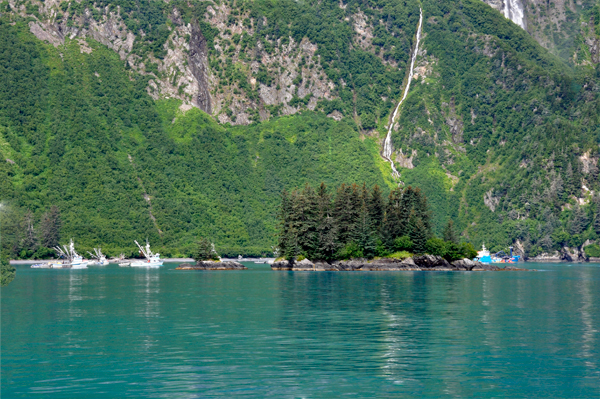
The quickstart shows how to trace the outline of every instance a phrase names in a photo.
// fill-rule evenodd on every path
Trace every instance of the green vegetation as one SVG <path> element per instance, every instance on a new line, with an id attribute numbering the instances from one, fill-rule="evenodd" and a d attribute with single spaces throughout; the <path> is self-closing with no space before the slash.
<path id="1" fill-rule="evenodd" d="M 0 286 L 4 287 L 14 280 L 16 273 L 16 269 L 10 265 L 8 257 L 1 256 L 0 259 Z"/>
<path id="2" fill-rule="evenodd" d="M 443 225 L 451 218 L 457 222 L 455 230 L 479 247 L 483 241 L 494 251 L 505 249 L 508 244 L 518 241 L 524 246 L 526 257 L 557 250 L 564 246 L 580 246 L 587 240 L 596 240 L 600 237 L 592 225 L 593 215 L 598 213 L 594 192 L 599 193 L 600 94 L 597 69 L 586 67 L 572 69 L 543 49 L 528 34 L 480 1 L 464 0 L 455 3 L 427 1 L 422 4 L 427 15 L 423 45 L 433 72 L 414 85 L 402 109 L 393 142 L 407 154 L 414 150 L 418 155 L 412 159 L 414 169 L 399 169 L 406 184 L 419 185 L 428 198 L 437 221 L 435 231 L 439 234 Z"/>
<path id="3" fill-rule="evenodd" d="M 301 191 L 283 192 L 279 214 L 280 225 L 279 240 L 279 253 L 287 259 L 304 259 L 329 261 L 342 259 L 384 257 L 403 258 L 410 256 L 409 251 L 418 254 L 426 253 L 446 257 L 451 261 L 468 257 L 474 257 L 476 253 L 471 245 L 448 242 L 432 236 L 430 214 L 426 199 L 419 190 L 411 187 L 393 189 L 385 202 L 381 191 L 377 185 L 369 190 L 364 183 L 362 188 L 354 184 L 350 186 L 343 184 L 337 189 L 335 195 L 329 194 L 326 184 L 322 183 L 316 191 L 308 185 Z"/>
<path id="4" fill-rule="evenodd" d="M 585 247 L 585 254 L 589 257 L 593 257 L 600 258 L 600 246 L 597 244 L 593 244 Z"/>
<path id="5" fill-rule="evenodd" d="M 212 1 L 88 0 L 62 2 L 60 16 L 70 28 L 103 20 L 106 7 L 119 15 L 135 36 L 133 55 L 144 59 L 148 71 L 159 74 L 156 60 L 165 56 L 173 26 L 197 21 L 208 44 L 211 75 L 236 83 L 248 99 L 258 103 L 258 93 L 248 82 L 251 73 L 260 82 L 276 85 L 280 76 L 260 62 L 264 55 L 273 55 L 276 47 L 307 39 L 317 47 L 313 56 L 303 58 L 298 67 L 325 74 L 332 83 L 329 100 L 319 100 L 316 111 L 259 122 L 259 110 L 252 110 L 252 126 L 223 126 L 197 108 L 183 113 L 177 99 L 152 100 L 147 91 L 149 76 L 137 73 L 112 50 L 87 38 L 92 53 L 81 52 L 78 41 L 68 39 L 56 48 L 33 37 L 26 18 L 19 17 L 7 2 L 0 4 L 0 192 L 3 254 L 23 258 L 52 256 L 51 246 L 73 236 L 83 252 L 101 243 L 108 255 L 134 254 L 133 240 L 147 239 L 165 256 L 191 256 L 198 236 L 207 237 L 224 256 L 270 254 L 277 241 L 276 212 L 281 191 L 324 182 L 329 188 L 361 180 L 380 187 L 384 199 L 394 187 L 388 165 L 379 157 L 380 143 L 390 113 L 401 93 L 421 5 L 424 13 L 422 50 L 417 60 L 418 75 L 401 110 L 393 140 L 395 147 L 411 158 L 410 168 L 399 168 L 405 186 L 421 187 L 431 213 L 422 234 L 393 231 L 370 235 L 368 229 L 342 245 L 328 250 L 329 257 L 432 251 L 451 259 L 461 253 L 460 240 L 480 246 L 483 240 L 494 253 L 519 240 L 528 256 L 600 240 L 600 71 L 581 37 L 577 38 L 578 56 L 589 65 L 576 67 L 565 62 L 577 19 L 569 17 L 565 36 L 554 39 L 561 59 L 548 52 L 524 31 L 479 0 L 389 0 L 227 1 L 219 3 L 232 11 L 224 18 L 228 30 L 241 25 L 250 30 L 232 35 L 222 47 L 229 58 L 222 63 L 214 43 L 220 32 L 204 18 Z M 581 14 L 591 35 L 600 35 L 600 6 L 586 0 Z M 294 95 L 290 104 L 304 108 L 313 97 Z M 232 43 L 241 47 L 240 62 L 231 63 Z M 325 116 L 336 109 L 345 116 L 339 123 Z M 25 1 L 27 13 L 39 17 L 38 6 Z M 264 107 L 276 116 L 281 104 Z M 369 34 L 360 36 L 355 27 L 360 23 Z M 222 111 L 236 118 L 229 102 Z M 431 239 L 442 235 L 448 246 Z M 443 229 L 452 219 L 455 223 L 448 232 Z M 249 68 L 249 62 L 259 62 L 259 68 Z"/>
<path id="6" fill-rule="evenodd" d="M 383 177 L 373 161 L 373 156 L 360 139 L 358 129 L 351 121 L 338 123 L 320 113 L 306 112 L 299 116 L 275 119 L 261 124 L 226 129 L 196 108 L 183 114 L 176 100 L 153 101 L 146 93 L 146 78 L 127 70 L 116 53 L 90 40 L 92 54 L 81 53 L 77 41 L 68 41 L 59 49 L 44 44 L 29 34 L 27 25 L 0 22 L 0 64 L 4 85 L 0 85 L 0 127 L 2 131 L 0 149 L 6 161 L 0 162 L 0 185 L 4 207 L 0 215 L 3 227 L 11 225 L 12 235 L 3 235 L 2 250 L 13 258 L 35 256 L 33 248 L 23 248 L 19 230 L 29 209 L 28 222 L 35 233 L 30 236 L 40 244 L 43 216 L 55 205 L 60 211 L 60 238 L 74 238 L 81 253 L 100 244 L 107 255 L 133 255 L 136 251 L 132 241 L 148 238 L 155 249 L 165 256 L 192 256 L 195 238 L 202 235 L 210 239 L 223 256 L 270 254 L 275 243 L 276 224 L 275 215 L 281 190 L 322 181 L 332 184 L 356 180 L 384 184 Z"/>
<path id="7" fill-rule="evenodd" d="M 199 261 L 204 261 L 213 260 L 211 261 L 219 260 L 219 256 L 215 249 L 215 245 L 208 240 L 209 239 L 204 238 L 200 238 L 200 240 L 198 241 L 196 249 L 193 255 L 194 260 Z"/>

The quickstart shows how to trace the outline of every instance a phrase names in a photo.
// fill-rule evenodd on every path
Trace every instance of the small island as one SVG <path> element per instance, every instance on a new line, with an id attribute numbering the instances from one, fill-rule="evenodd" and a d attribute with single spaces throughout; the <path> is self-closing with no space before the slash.
<path id="1" fill-rule="evenodd" d="M 248 268 L 238 262 L 232 261 L 222 261 L 215 249 L 214 244 L 205 238 L 201 238 L 198 242 L 193 257 L 196 262 L 195 264 L 185 263 L 180 264 L 175 270 L 245 270 Z"/>
<path id="2" fill-rule="evenodd" d="M 278 239 L 279 257 L 271 265 L 272 270 L 311 271 L 475 271 L 522 270 L 511 266 L 504 267 L 473 261 L 477 253 L 471 243 L 460 242 L 452 221 L 448 221 L 441 238 L 432 233 L 431 213 L 426 198 L 418 188 L 407 187 L 392 190 L 385 201 L 378 185 L 370 189 L 365 186 L 341 184 L 334 195 L 330 193 L 324 183 L 316 190 L 307 184 L 303 190 L 282 193 L 282 200 L 279 212 L 280 228 Z"/>

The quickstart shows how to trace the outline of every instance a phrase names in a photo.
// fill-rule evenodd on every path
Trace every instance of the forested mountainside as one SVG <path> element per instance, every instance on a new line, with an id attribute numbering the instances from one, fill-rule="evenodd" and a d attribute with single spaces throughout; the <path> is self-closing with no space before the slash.
<path id="1" fill-rule="evenodd" d="M 597 0 L 483 0 L 531 34 L 538 42 L 555 54 L 569 62 L 578 65 L 588 65 L 599 62 L 600 50 L 600 36 L 597 29 L 598 13 Z"/>
<path id="2" fill-rule="evenodd" d="M 513 244 L 529 256 L 560 251 L 578 256 L 585 244 L 593 255 L 600 232 L 599 166 L 600 150 L 600 71 L 597 58 L 600 33 L 600 4 L 592 1 L 562 2 L 560 19 L 546 2 L 523 2 L 525 23 L 519 26 L 479 0 L 246 1 L 174 1 L 148 0 L 16 1 L 0 2 L 0 149 L 6 162 L 0 163 L 3 250 L 24 258 L 40 251 L 42 222 L 53 205 L 60 209 L 62 239 L 73 237 L 83 248 L 101 244 L 110 255 L 133 250 L 132 241 L 147 238 L 166 255 L 187 255 L 198 235 L 214 239 L 221 254 L 267 254 L 276 243 L 276 209 L 281 191 L 323 181 L 330 186 L 354 182 L 380 185 L 387 191 L 400 184 L 422 187 L 433 210 L 433 231 L 439 234 L 451 217 L 466 240 L 498 250 Z M 392 179 L 390 166 L 380 156 L 390 117 L 407 81 L 410 57 L 414 50 L 420 9 L 423 13 L 422 36 L 410 89 L 392 129 L 393 155 L 401 179 Z"/>

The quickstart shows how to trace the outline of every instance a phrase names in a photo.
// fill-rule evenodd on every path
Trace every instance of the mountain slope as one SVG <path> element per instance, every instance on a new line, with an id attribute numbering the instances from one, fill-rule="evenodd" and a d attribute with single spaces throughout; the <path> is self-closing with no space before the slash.
<path id="1" fill-rule="evenodd" d="M 499 250 L 513 243 L 530 257 L 597 241 L 600 143 L 600 75 L 593 61 L 582 66 L 551 54 L 524 30 L 479 0 L 342 2 L 332 1 L 130 2 L 125 0 L 102 2 L 3 2 L 2 20 L 0 118 L 2 162 L 2 200 L 11 206 L 4 214 L 4 248 L 21 253 L 18 222 L 28 207 L 33 210 L 37 221 L 52 204 L 60 206 L 64 217 L 63 237 L 74 236 L 87 247 L 102 241 L 113 252 L 129 249 L 131 240 L 147 237 L 173 254 L 187 254 L 193 239 L 201 234 L 212 238 L 225 253 L 266 253 L 274 243 L 275 211 L 281 190 L 306 184 L 356 182 L 393 187 L 389 165 L 379 156 L 389 119 L 407 79 L 407 64 L 414 45 L 420 6 L 424 10 L 423 36 L 411 87 L 393 130 L 394 159 L 403 183 L 421 187 L 428 197 L 434 214 L 434 230 L 439 234 L 449 218 L 453 218 L 467 240 Z M 598 23 L 590 10 L 591 26 Z"/>

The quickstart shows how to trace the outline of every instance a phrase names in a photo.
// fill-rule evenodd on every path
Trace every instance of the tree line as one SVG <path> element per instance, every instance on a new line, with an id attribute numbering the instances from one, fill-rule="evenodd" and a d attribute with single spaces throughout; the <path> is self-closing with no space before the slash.
<path id="1" fill-rule="evenodd" d="M 11 211 L 7 218 L 3 218 L 2 233 L 2 246 L 3 252 L 8 254 L 12 257 L 24 259 L 31 258 L 41 259 L 51 256 L 55 256 L 55 252 L 52 248 L 59 245 L 62 222 L 60 210 L 57 206 L 51 206 L 41 217 L 37 224 L 33 212 L 28 208 L 23 215 L 19 216 L 17 212 Z"/>
<path id="2" fill-rule="evenodd" d="M 426 253 L 443 256 L 451 261 L 468 257 L 474 257 L 476 253 L 471 244 L 460 244 L 451 220 L 444 232 L 444 238 L 437 238 L 432 233 L 431 213 L 428 206 L 427 199 L 420 189 L 411 187 L 393 189 L 385 200 L 381 188 L 376 185 L 370 189 L 364 183 L 363 186 L 342 184 L 333 194 L 323 182 L 316 190 L 307 184 L 303 190 L 283 191 L 278 216 L 280 223 L 278 239 L 279 255 L 287 259 L 296 259 L 303 257 L 313 260 L 329 261 L 342 259 L 384 257 L 398 255 L 398 251 L 405 251 L 406 256 Z"/>

